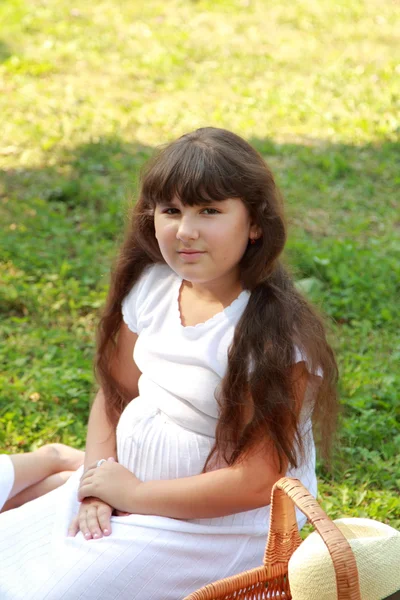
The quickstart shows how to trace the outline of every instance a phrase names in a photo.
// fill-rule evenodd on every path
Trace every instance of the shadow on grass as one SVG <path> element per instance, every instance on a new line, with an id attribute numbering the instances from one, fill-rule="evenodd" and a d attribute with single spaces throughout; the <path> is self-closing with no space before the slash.
<path id="1" fill-rule="evenodd" d="M 134 184 L 135 178 L 141 165 L 151 153 L 151 148 L 143 145 L 126 143 L 114 138 L 82 145 L 70 152 L 63 154 L 56 166 L 52 167 L 45 166 L 34 170 L 19 168 L 0 171 L 0 183 L 3 195 L 7 195 L 14 200 L 20 199 L 27 201 L 35 197 L 39 197 L 48 203 L 49 208 L 57 203 L 63 203 L 71 209 L 85 208 L 89 207 L 106 208 L 107 201 L 111 200 L 116 188 Z"/>
<path id="2" fill-rule="evenodd" d="M 32 277 L 46 269 L 55 268 L 58 260 L 79 260 L 76 242 L 79 236 L 87 236 L 87 241 L 93 244 L 93 233 L 98 236 L 95 245 L 116 241 L 120 236 L 128 206 L 133 200 L 137 187 L 140 167 L 152 153 L 153 148 L 133 142 L 129 143 L 113 137 L 81 145 L 61 156 L 55 166 L 33 169 L 19 168 L 0 171 L 0 211 L 3 222 L 10 224 L 0 243 L 3 247 L 3 255 L 14 262 L 15 266 L 27 270 Z M 271 167 L 284 194 L 290 230 L 288 248 L 290 252 L 292 240 L 302 241 L 305 253 L 307 244 L 321 253 L 318 269 L 324 271 L 324 248 L 328 251 L 339 241 L 368 245 L 373 238 L 377 243 L 392 237 L 399 225 L 398 206 L 400 144 L 387 141 L 379 146 L 369 145 L 361 146 L 337 145 L 311 139 L 302 144 L 280 144 L 268 139 L 252 138 L 249 142 L 262 153 Z M 295 259 L 306 278 L 315 272 L 299 254 Z M 64 256 L 59 250 L 65 245 Z"/>
<path id="3" fill-rule="evenodd" d="M 305 143 L 281 144 L 269 139 L 252 138 L 248 141 L 261 153 L 270 165 L 289 204 L 295 197 L 304 209 L 323 208 L 331 211 L 333 221 L 340 210 L 360 209 L 370 211 L 389 210 L 397 206 L 400 181 L 398 174 L 398 166 L 400 159 L 400 143 L 388 142 L 378 145 L 353 146 L 342 144 L 333 144 L 316 139 L 308 138 Z M 99 209 L 104 208 L 117 189 L 118 194 L 126 192 L 126 187 L 134 189 L 140 167 L 152 153 L 153 148 L 135 143 L 127 143 L 115 138 L 103 138 L 96 142 L 84 144 L 61 156 L 56 166 L 36 169 L 12 169 L 0 171 L 0 183 L 3 193 L 15 199 L 29 200 L 32 196 L 39 196 L 50 203 L 63 202 L 72 208 L 95 206 Z"/>
<path id="4" fill-rule="evenodd" d="M 71 277 L 81 277 L 95 286 L 96 279 L 103 275 L 111 255 L 123 233 L 127 209 L 136 186 L 136 180 L 141 166 L 151 152 L 151 148 L 138 144 L 128 144 L 114 138 L 93 143 L 85 144 L 62 156 L 56 165 L 35 169 L 17 168 L 0 171 L 0 218 L 7 225 L 0 242 L 0 250 L 4 261 L 12 262 L 15 269 L 22 269 L 27 276 L 38 282 L 45 274 L 58 272 L 67 264 Z"/>

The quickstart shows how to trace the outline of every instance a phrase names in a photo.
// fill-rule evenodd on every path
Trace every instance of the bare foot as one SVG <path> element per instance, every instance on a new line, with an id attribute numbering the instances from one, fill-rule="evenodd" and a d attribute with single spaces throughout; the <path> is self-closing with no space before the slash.
<path id="1" fill-rule="evenodd" d="M 56 467 L 56 472 L 67 471 L 76 471 L 84 462 L 85 453 L 82 451 L 61 443 L 52 443 L 41 447 L 37 451 L 38 453 L 42 453 L 54 460 Z"/>

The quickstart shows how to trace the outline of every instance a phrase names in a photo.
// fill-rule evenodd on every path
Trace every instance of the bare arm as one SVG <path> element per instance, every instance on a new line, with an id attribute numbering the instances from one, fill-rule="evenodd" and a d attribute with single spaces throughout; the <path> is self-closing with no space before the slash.
<path id="1" fill-rule="evenodd" d="M 109 422 L 106 412 L 106 404 L 107 400 L 101 387 L 96 396 L 90 412 L 86 442 L 85 460 L 83 480 L 87 472 L 89 466 L 102 458 L 117 458 L 116 445 L 116 434 L 115 427 Z M 111 524 L 110 520 L 112 511 L 116 506 L 115 502 L 102 498 L 93 491 L 89 496 L 84 498 L 80 506 L 79 513 L 71 521 L 68 535 L 75 536 L 80 529 L 86 539 L 97 538 L 111 534 Z M 127 392 L 127 402 L 138 396 L 138 380 L 141 374 L 133 360 L 133 351 L 138 336 L 130 331 L 124 322 L 122 324 L 118 336 L 116 350 L 110 364 L 112 374 Z"/>
<path id="2" fill-rule="evenodd" d="M 106 399 L 102 389 L 100 388 L 96 396 L 90 412 L 86 442 L 85 461 L 85 470 L 94 462 L 102 458 L 112 457 L 117 458 L 116 447 L 116 436 L 115 427 L 110 424 L 106 414 Z M 129 330 L 125 323 L 122 323 L 117 342 L 117 346 L 116 353 L 113 359 L 111 367 L 113 375 L 122 385 L 127 391 L 129 396 L 128 400 L 132 399 L 138 396 L 138 380 L 141 374 L 134 362 L 133 357 L 133 352 L 138 336 Z"/>
<path id="3" fill-rule="evenodd" d="M 163 516 L 182 519 L 207 518 L 219 517 L 266 506 L 270 503 L 271 492 L 273 484 L 285 474 L 273 466 L 264 454 L 259 453 L 248 460 L 236 466 L 223 468 L 203 474 L 185 478 L 163 481 L 155 481 L 143 482 L 136 486 L 131 497 L 130 512 Z"/>
<path id="4" fill-rule="evenodd" d="M 142 482 L 126 468 L 115 462 L 106 462 L 97 469 L 94 463 L 83 477 L 79 492 L 80 499 L 94 496 L 99 498 L 123 512 L 139 514 L 164 516 L 181 519 L 206 518 L 218 517 L 244 511 L 255 509 L 269 504 L 272 486 L 286 472 L 284 467 L 281 472 L 264 443 L 264 449 L 260 448 L 238 465 L 219 469 L 206 473 L 188 477 L 169 480 L 157 480 Z"/>
<path id="5" fill-rule="evenodd" d="M 84 466 L 85 472 L 89 465 L 101 458 L 116 457 L 116 443 L 115 428 L 111 426 L 107 418 L 105 408 L 105 398 L 102 389 L 100 388 L 93 403 L 89 417 L 87 434 Z"/>

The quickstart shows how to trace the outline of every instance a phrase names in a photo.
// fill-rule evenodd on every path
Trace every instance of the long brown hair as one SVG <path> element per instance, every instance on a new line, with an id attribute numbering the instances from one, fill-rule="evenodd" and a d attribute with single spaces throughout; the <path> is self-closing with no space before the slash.
<path id="1" fill-rule="evenodd" d="M 328 321 L 301 293 L 295 286 L 290 268 L 279 258 L 285 246 L 287 231 L 282 199 L 270 170 L 262 157 L 251 145 L 235 134 L 223 129 L 206 127 L 187 134 L 159 149 L 142 170 L 139 196 L 131 215 L 123 243 L 111 274 L 111 282 L 104 310 L 99 323 L 95 364 L 97 378 L 105 394 L 108 418 L 115 426 L 123 409 L 131 398 L 111 374 L 110 365 L 122 319 L 121 302 L 149 264 L 165 262 L 160 252 L 154 230 L 154 209 L 158 203 L 168 203 L 176 196 L 186 205 L 204 204 L 229 198 L 240 198 L 263 233 L 255 244 L 249 244 L 240 262 L 240 271 L 243 288 L 251 292 L 248 303 L 235 329 L 233 340 L 228 353 L 228 368 L 219 388 L 217 399 L 220 409 L 215 442 L 204 466 L 206 472 L 212 458 L 222 457 L 230 466 L 242 459 L 264 436 L 274 444 L 281 467 L 284 461 L 296 468 L 305 456 L 302 440 L 300 408 L 297 403 L 290 368 L 294 362 L 294 344 L 305 354 L 309 373 L 322 368 L 323 378 L 310 378 L 312 415 L 314 428 L 323 458 L 328 459 L 338 414 L 338 369 L 334 354 L 326 338 Z M 247 424 L 243 418 L 250 397 L 252 404 L 252 417 Z"/>

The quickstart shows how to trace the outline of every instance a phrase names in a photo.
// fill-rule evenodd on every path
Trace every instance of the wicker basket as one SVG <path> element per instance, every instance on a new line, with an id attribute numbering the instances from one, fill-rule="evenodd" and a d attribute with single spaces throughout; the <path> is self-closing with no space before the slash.
<path id="1" fill-rule="evenodd" d="M 184 600 L 264 600 L 277 598 L 287 600 L 292 600 L 288 578 L 288 562 L 293 553 L 302 542 L 298 529 L 295 511 L 295 505 L 304 513 L 321 536 L 327 547 L 332 558 L 336 576 L 338 600 L 361 600 L 357 567 L 354 555 L 348 542 L 341 532 L 321 508 L 315 499 L 297 479 L 282 478 L 273 486 L 271 500 L 270 527 L 262 566 L 212 583 L 187 596 Z"/>

